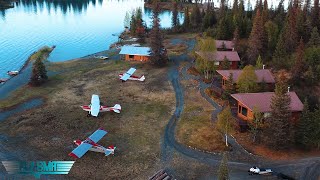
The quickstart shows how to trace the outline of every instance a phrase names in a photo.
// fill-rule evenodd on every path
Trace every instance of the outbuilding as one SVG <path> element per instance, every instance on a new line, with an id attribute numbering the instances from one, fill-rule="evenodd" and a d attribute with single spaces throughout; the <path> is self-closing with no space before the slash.
<path id="1" fill-rule="evenodd" d="M 151 49 L 148 47 L 143 47 L 129 46 L 127 45 L 122 47 L 120 53 L 121 59 L 126 60 L 143 61 L 148 61 L 150 58 L 150 53 Z"/>

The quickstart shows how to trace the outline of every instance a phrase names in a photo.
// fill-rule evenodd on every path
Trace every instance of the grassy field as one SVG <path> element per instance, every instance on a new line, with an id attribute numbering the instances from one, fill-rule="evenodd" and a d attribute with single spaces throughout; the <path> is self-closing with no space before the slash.
<path id="1" fill-rule="evenodd" d="M 131 63 L 120 61 L 104 61 L 95 59 L 79 60 L 60 63 L 48 64 L 47 69 L 59 73 L 50 77 L 48 83 L 40 87 L 35 88 L 26 86 L 15 92 L 7 99 L 1 102 L 1 108 L 8 107 L 35 97 L 45 97 L 45 103 L 42 107 L 11 117 L 4 122 L 0 128 L 0 132 L 13 137 L 24 137 L 19 144 L 15 144 L 12 148 L 22 149 L 26 152 L 32 151 L 36 156 L 29 157 L 30 152 L 23 156 L 28 159 L 33 158 L 35 160 L 74 160 L 67 154 L 73 150 L 72 142 L 76 139 L 84 139 L 98 128 L 103 126 L 109 133 L 99 143 L 104 146 L 113 145 L 117 147 L 115 156 L 106 157 L 102 154 L 89 152 L 82 158 L 77 160 L 68 177 L 75 179 L 145 179 L 159 170 L 160 152 L 160 143 L 164 127 L 169 119 L 174 109 L 175 100 L 173 90 L 167 78 L 167 68 L 155 69 L 147 64 Z M 99 118 L 88 118 L 86 112 L 82 111 L 80 105 L 89 104 L 93 93 L 100 95 L 100 101 L 105 105 L 121 104 L 122 108 L 121 115 L 110 112 L 101 113 Z M 123 83 L 118 79 L 118 74 L 126 71 L 131 66 L 137 67 L 136 75 L 145 74 L 146 82 L 138 82 L 130 81 Z"/>
<path id="2" fill-rule="evenodd" d="M 198 83 L 193 80 L 183 80 L 181 82 L 184 88 L 185 98 L 185 105 L 181 119 L 178 124 L 177 129 L 176 137 L 179 142 L 195 148 L 207 151 L 220 152 L 226 150 L 225 143 L 224 143 L 222 134 L 217 130 L 215 126 L 211 121 L 211 113 L 214 109 L 201 95 L 197 87 Z"/>

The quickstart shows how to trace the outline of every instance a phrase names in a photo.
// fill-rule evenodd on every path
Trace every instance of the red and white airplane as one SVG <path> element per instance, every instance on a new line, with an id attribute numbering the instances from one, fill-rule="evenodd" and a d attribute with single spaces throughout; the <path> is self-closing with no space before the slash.
<path id="1" fill-rule="evenodd" d="M 141 81 L 141 82 L 145 80 L 145 76 L 143 75 L 139 77 L 138 76 L 134 76 L 133 73 L 137 70 L 134 68 L 130 68 L 127 72 L 123 74 L 124 73 L 119 74 L 120 80 L 122 80 L 124 82 L 128 80 L 128 79 L 131 80 Z"/>
<path id="2" fill-rule="evenodd" d="M 85 111 L 88 111 L 88 116 L 90 115 L 96 117 L 98 116 L 99 112 L 101 112 L 112 111 L 116 113 L 120 113 L 121 109 L 121 106 L 118 104 L 117 104 L 112 107 L 105 106 L 101 106 L 100 103 L 99 96 L 94 94 L 93 93 L 91 100 L 91 104 L 89 105 L 84 105 L 80 107 Z"/>
<path id="3" fill-rule="evenodd" d="M 110 154 L 114 154 L 114 152 L 116 148 L 112 145 L 107 148 L 104 147 L 96 143 L 103 137 L 103 136 L 107 134 L 107 131 L 102 128 L 100 128 L 97 130 L 85 140 L 83 141 L 79 140 L 75 140 L 74 142 L 78 147 L 74 149 L 70 154 L 69 152 L 69 156 L 76 158 L 80 158 L 88 151 L 98 152 L 103 153 L 106 155 L 104 156 L 109 156 Z"/>

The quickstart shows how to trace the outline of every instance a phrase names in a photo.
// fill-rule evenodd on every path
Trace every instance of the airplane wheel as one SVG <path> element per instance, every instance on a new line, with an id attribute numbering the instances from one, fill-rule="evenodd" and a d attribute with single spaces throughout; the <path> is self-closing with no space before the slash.
<path id="1" fill-rule="evenodd" d="M 87 117 L 90 117 L 90 114 L 87 114 Z"/>

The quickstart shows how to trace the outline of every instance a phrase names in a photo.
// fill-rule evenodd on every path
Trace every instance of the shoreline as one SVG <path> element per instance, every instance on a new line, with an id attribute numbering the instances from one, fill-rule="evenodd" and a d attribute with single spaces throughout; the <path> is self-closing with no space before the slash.
<path id="1" fill-rule="evenodd" d="M 9 81 L 13 78 L 20 75 L 22 73 L 32 60 L 32 58 L 31 60 L 32 56 L 39 52 L 45 47 L 47 46 L 45 46 L 39 49 L 40 50 L 35 51 L 29 55 L 29 57 L 27 59 L 18 71 L 19 73 L 20 74 L 13 76 L 8 77 L 10 78 L 6 78 L 6 81 L 2 82 L 3 83 L 2 85 L 6 84 Z M 50 50 L 46 55 L 45 60 L 55 48 L 57 46 L 53 46 L 48 48 L 50 48 Z M 1 89 L 1 85 L 0 87 Z"/>

